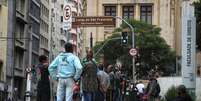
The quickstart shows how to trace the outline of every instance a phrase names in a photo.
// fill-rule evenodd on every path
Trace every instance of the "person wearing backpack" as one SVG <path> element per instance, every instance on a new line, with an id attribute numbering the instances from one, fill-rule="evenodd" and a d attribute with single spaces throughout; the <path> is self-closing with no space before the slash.
<path id="1" fill-rule="evenodd" d="M 156 78 L 156 76 L 151 76 L 151 77 L 146 90 L 145 95 L 147 97 L 148 101 L 158 101 L 160 92 L 160 86 Z"/>
<path id="2" fill-rule="evenodd" d="M 81 81 L 82 86 L 83 98 L 84 101 L 95 101 L 95 95 L 98 90 L 98 78 L 97 74 L 98 70 L 95 60 L 93 58 L 93 54 L 92 50 L 88 50 L 87 53 L 87 57 L 83 60 L 82 64 L 84 68 L 83 67 L 83 71 Z"/>

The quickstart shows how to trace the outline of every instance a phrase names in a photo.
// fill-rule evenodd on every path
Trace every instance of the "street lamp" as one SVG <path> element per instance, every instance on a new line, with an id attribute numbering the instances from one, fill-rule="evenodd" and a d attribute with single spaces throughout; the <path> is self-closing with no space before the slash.
<path id="1" fill-rule="evenodd" d="M 132 32 L 132 48 L 135 48 L 135 42 L 134 29 L 132 25 L 130 24 L 124 19 L 120 17 L 116 16 L 114 16 L 114 18 L 122 20 L 122 21 L 128 25 Z M 133 55 L 132 60 L 132 62 L 133 66 L 132 64 L 133 68 L 133 80 L 135 81 L 136 80 L 135 75 L 135 58 Z"/>

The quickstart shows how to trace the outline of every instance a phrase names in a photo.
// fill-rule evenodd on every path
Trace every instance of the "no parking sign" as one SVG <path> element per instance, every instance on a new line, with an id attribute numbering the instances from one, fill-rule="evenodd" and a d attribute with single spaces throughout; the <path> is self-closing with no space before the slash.
<path id="1" fill-rule="evenodd" d="M 136 48 L 131 48 L 129 51 L 130 55 L 132 56 L 136 56 L 138 53 Z"/>
<path id="2" fill-rule="evenodd" d="M 67 30 L 66 31 L 71 29 L 72 25 L 72 3 L 67 1 L 68 0 L 64 0 L 63 14 L 63 30 Z"/>

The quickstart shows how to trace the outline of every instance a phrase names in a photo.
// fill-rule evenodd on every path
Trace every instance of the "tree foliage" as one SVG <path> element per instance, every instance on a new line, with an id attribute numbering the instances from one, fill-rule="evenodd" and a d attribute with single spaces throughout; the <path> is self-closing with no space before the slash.
<path id="1" fill-rule="evenodd" d="M 154 70 L 155 71 L 159 71 L 163 72 L 163 75 L 168 75 L 175 72 L 175 52 L 168 46 L 166 42 L 160 35 L 161 28 L 142 22 L 134 20 L 130 19 L 132 20 L 126 20 L 134 27 L 135 31 L 135 45 L 137 48 L 139 53 L 136 57 L 136 74 L 138 78 L 146 78 L 150 71 Z M 131 48 L 132 42 L 131 36 L 131 32 L 128 32 L 128 45 L 121 45 L 121 43 L 120 39 L 118 40 L 112 40 L 110 39 L 115 38 L 120 38 L 121 36 L 119 33 L 123 31 L 124 29 L 128 29 L 128 26 L 124 23 L 122 23 L 120 27 L 114 30 L 114 34 L 105 41 L 98 43 L 94 48 L 95 53 L 100 47 L 103 43 L 108 42 L 102 50 L 97 56 L 97 60 L 98 59 L 100 54 L 104 54 L 107 60 L 110 64 L 114 64 L 115 63 L 117 59 L 121 61 L 123 65 L 123 67 L 131 73 L 132 69 L 132 58 L 129 54 L 129 49 Z M 112 41 L 106 41 L 110 40 Z"/>

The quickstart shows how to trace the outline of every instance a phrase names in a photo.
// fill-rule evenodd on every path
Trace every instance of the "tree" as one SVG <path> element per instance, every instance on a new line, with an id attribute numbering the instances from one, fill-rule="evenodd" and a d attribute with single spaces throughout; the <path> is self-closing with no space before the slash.
<path id="1" fill-rule="evenodd" d="M 135 29 L 135 44 L 139 52 L 138 56 L 136 56 L 136 74 L 138 78 L 146 78 L 146 77 L 152 70 L 157 71 L 163 72 L 163 75 L 167 75 L 171 74 L 175 72 L 175 52 L 168 46 L 166 42 L 160 35 L 161 28 L 142 22 L 131 19 L 132 20 L 127 20 Z M 128 34 L 128 45 L 125 46 L 121 45 L 120 40 L 114 40 L 108 41 L 107 45 L 106 45 L 100 53 L 104 55 L 109 62 L 110 63 L 114 64 L 115 63 L 117 59 L 121 61 L 122 62 L 125 69 L 129 71 L 132 71 L 132 58 L 129 54 L 129 50 L 131 47 L 132 42 L 131 39 L 131 34 Z M 95 51 L 108 40 L 119 37 L 120 39 L 120 34 L 117 34 L 124 30 L 130 28 L 124 23 L 122 23 L 120 27 L 114 30 L 114 34 L 105 41 L 98 43 L 94 48 Z M 97 59 L 100 58 L 98 54 Z M 132 32 L 127 32 L 130 33 Z"/>
<path id="2" fill-rule="evenodd" d="M 195 9 L 196 23 L 197 28 L 195 29 L 197 29 L 196 32 L 196 43 L 198 47 L 196 48 L 200 50 L 201 50 L 201 0 L 200 0 L 196 2 L 194 2 Z"/>

